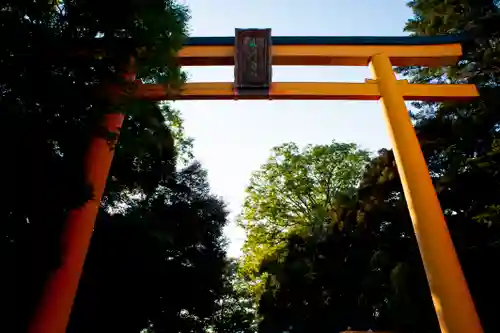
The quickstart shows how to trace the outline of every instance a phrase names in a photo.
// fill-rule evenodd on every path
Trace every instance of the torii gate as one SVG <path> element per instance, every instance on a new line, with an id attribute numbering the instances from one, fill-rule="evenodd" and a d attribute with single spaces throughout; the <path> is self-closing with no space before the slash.
<path id="1" fill-rule="evenodd" d="M 189 83 L 180 91 L 167 91 L 164 86 L 145 84 L 139 86 L 135 93 L 136 98 L 151 100 L 234 100 L 238 99 L 343 100 L 381 100 L 406 200 L 413 224 L 441 330 L 445 333 L 481 333 L 482 328 L 471 297 L 417 138 L 405 104 L 405 100 L 439 101 L 478 98 L 478 91 L 474 85 L 432 84 L 410 84 L 404 80 L 396 80 L 392 66 L 443 66 L 456 64 L 462 55 L 461 36 L 409 37 L 271 37 L 270 29 L 236 30 L 236 37 L 205 37 L 188 39 L 178 56 L 180 66 L 208 66 L 235 65 L 235 82 L 221 83 Z M 86 156 L 86 179 L 94 188 L 94 198 L 70 213 L 65 226 L 62 264 L 49 280 L 29 329 L 29 333 L 64 333 L 67 325 L 100 202 L 113 156 L 107 141 L 102 138 L 93 138 Z M 272 65 L 357 66 L 370 66 L 374 77 L 362 83 L 271 83 Z M 102 122 L 111 132 L 119 133 L 124 118 L 123 114 L 107 114 Z M 135 81 L 135 72 L 124 74 L 127 81 Z"/>

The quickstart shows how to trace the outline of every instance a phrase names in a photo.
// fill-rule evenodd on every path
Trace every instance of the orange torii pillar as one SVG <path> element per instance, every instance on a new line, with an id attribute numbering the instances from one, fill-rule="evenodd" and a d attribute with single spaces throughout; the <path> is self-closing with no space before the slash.
<path id="1" fill-rule="evenodd" d="M 90 140 L 84 160 L 85 181 L 93 187 L 93 197 L 80 207 L 70 211 L 66 219 L 61 238 L 61 261 L 59 267 L 49 276 L 28 328 L 28 333 L 65 333 L 68 324 L 71 311 L 77 291 L 81 275 L 94 227 L 95 221 L 99 208 L 114 154 L 114 146 L 117 142 L 124 119 L 123 110 L 117 110 L 104 115 L 100 125 L 102 129 L 117 136 L 110 143 L 108 138 L 102 136 L 102 131 Z M 118 90 L 117 87 L 111 87 L 108 91 L 111 95 L 112 106 L 117 108 L 121 107 L 119 99 L 131 93 L 127 88 L 123 91 Z M 126 84 L 133 86 L 136 78 L 133 64 L 134 60 L 132 58 L 122 78 Z"/>
<path id="2" fill-rule="evenodd" d="M 442 333 L 479 333 L 483 331 L 470 294 L 436 193 L 417 137 L 402 96 L 398 87 L 396 78 L 389 57 L 383 54 L 377 54 L 372 57 L 370 65 L 375 79 L 379 87 L 386 122 L 392 143 L 397 166 L 404 192 L 430 288 L 432 298 Z M 432 84 L 427 88 L 432 90 Z"/>

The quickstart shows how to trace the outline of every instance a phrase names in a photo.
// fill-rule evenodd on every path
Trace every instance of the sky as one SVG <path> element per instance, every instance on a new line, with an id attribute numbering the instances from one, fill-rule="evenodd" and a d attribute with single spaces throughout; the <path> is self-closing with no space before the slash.
<path id="1" fill-rule="evenodd" d="M 272 147 L 288 142 L 294 142 L 300 146 L 311 144 L 326 144 L 335 141 L 357 143 L 360 147 L 375 152 L 380 149 L 391 147 L 379 103 L 372 101 L 177 101 L 173 105 L 182 112 L 186 134 L 194 139 L 194 154 L 208 172 L 208 179 L 213 192 L 224 199 L 230 213 L 230 224 L 225 228 L 225 233 L 230 242 L 228 256 L 240 256 L 245 233 L 234 224 L 245 197 L 245 189 L 253 172 L 266 162 Z M 272 36 L 404 36 L 403 28 L 405 23 L 412 15 L 404 0 L 232 0 L 179 0 L 190 8 L 191 18 L 190 23 L 190 36 L 234 36 L 235 28 L 272 28 Z M 273 82 L 299 81 L 360 82 L 372 77 L 368 67 L 308 67 L 274 66 L 273 71 Z M 233 82 L 233 67 L 187 67 L 189 82 Z"/>

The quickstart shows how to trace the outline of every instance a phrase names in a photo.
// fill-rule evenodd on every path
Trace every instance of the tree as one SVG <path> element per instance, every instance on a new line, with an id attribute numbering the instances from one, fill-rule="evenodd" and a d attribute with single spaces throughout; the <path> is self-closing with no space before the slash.
<path id="1" fill-rule="evenodd" d="M 227 259 L 224 277 L 224 291 L 216 304 L 217 309 L 213 316 L 210 324 L 207 330 L 219 333 L 252 333 L 256 332 L 256 310 L 252 299 L 246 284 L 237 273 L 238 263 L 235 259 Z"/>
<path id="2" fill-rule="evenodd" d="M 439 332 L 438 324 L 394 160 L 393 152 L 383 150 L 370 163 L 351 204 L 344 206 L 341 213 L 335 215 L 334 223 L 322 237 L 312 237 L 307 233 L 291 236 L 282 252 L 264 264 L 263 269 L 269 276 L 260 304 L 261 330 L 300 332 L 313 331 L 317 326 L 343 330 L 348 326 L 361 330 L 375 329 L 403 332 Z M 493 305 L 500 295 L 494 264 L 500 257 L 498 200 L 499 196 L 498 113 L 498 69 L 499 7 L 496 1 L 447 1 L 419 0 L 408 3 L 416 15 L 408 22 L 406 29 L 416 35 L 430 35 L 450 33 L 463 33 L 471 37 L 464 45 L 464 57 L 457 66 L 431 69 L 416 67 L 399 69 L 412 81 L 425 83 L 442 82 L 476 83 L 480 89 L 481 99 L 471 103 L 414 103 L 412 113 L 416 123 L 415 127 L 440 199 L 452 237 L 485 332 L 496 332 L 499 322 Z"/>
<path id="3" fill-rule="evenodd" d="M 244 247 L 244 257 L 240 272 L 257 283 L 256 289 L 263 287 L 257 278 L 261 261 L 267 256 L 285 245 L 287 237 L 292 234 L 301 231 L 310 227 L 321 228 L 324 220 L 331 213 L 336 202 L 342 199 L 342 196 L 351 197 L 356 188 L 369 157 L 368 152 L 361 150 L 354 144 L 347 144 L 334 142 L 328 145 L 308 146 L 301 150 L 293 143 L 289 143 L 273 148 L 271 157 L 251 178 L 239 223 L 246 230 L 247 238 Z"/>
<path id="4" fill-rule="evenodd" d="M 106 95 L 106 86 L 113 83 L 124 90 L 130 89 L 117 75 L 132 55 L 136 58 L 137 78 L 145 83 L 168 83 L 175 86 L 183 82 L 184 76 L 174 59 L 186 36 L 187 9 L 172 0 L 107 1 L 105 5 L 95 0 L 61 1 L 6 1 L 0 3 L 0 34 L 4 43 L 0 55 L 0 103 L 2 111 L 0 134 L 4 156 L 4 192 L 9 194 L 0 207 L 1 224 L 0 251 L 4 278 L 1 286 L 2 304 L 5 309 L 3 330 L 14 332 L 23 332 L 48 273 L 58 265 L 60 230 L 68 210 L 77 207 L 92 195 L 92 188 L 85 184 L 81 167 L 84 151 L 91 135 L 109 135 L 98 131 L 98 121 L 104 112 L 116 112 Z M 210 195 L 204 176 L 197 165 L 176 173 L 176 161 L 189 156 L 190 140 L 185 137 L 179 115 L 169 105 L 136 100 L 125 96 L 119 104 L 126 116 L 112 166 L 102 205 L 72 318 L 70 331 L 101 331 L 104 327 L 111 331 L 137 331 L 149 325 L 160 332 L 168 322 L 181 331 L 197 330 L 214 310 L 212 301 L 218 298 L 224 263 L 223 240 L 220 235 L 225 219 L 221 202 Z M 198 276 L 207 277 L 199 284 Z"/>
<path id="5" fill-rule="evenodd" d="M 415 14 L 406 26 L 406 30 L 417 35 L 433 35 L 453 32 L 467 35 L 471 39 L 464 44 L 464 56 L 458 65 L 446 69 L 438 68 L 431 71 L 416 67 L 402 70 L 415 81 L 426 82 L 444 80 L 477 84 L 481 98 L 471 103 L 416 104 L 415 109 L 416 124 L 423 149 L 435 178 L 440 200 L 471 291 L 485 331 L 495 331 L 499 324 L 491 304 L 500 296 L 500 291 L 493 277 L 497 274 L 489 263 L 497 261 L 500 257 L 500 215 L 498 210 L 500 194 L 499 190 L 500 180 L 498 170 L 500 164 L 499 135 L 500 117 L 497 110 L 500 106 L 498 100 L 500 77 L 500 51 L 499 46 L 500 28 L 500 9 L 496 0 L 474 1 L 459 1 L 442 3 L 426 0 L 418 0 L 409 3 Z"/>
<path id="6" fill-rule="evenodd" d="M 419 270 L 421 263 L 413 234 L 392 153 L 383 149 L 370 163 L 360 183 L 356 196 L 335 206 L 335 214 L 328 220 L 325 228 L 319 234 L 303 233 L 290 236 L 286 247 L 278 254 L 264 261 L 261 270 L 269 275 L 259 305 L 259 313 L 262 318 L 259 329 L 263 332 L 281 331 L 306 332 L 327 327 L 333 331 L 346 330 L 349 326 L 356 330 L 367 330 L 426 331 L 426 322 L 420 322 L 425 315 L 435 319 L 428 297 L 429 293 L 423 272 Z M 424 284 L 416 285 L 410 282 L 423 277 Z M 409 263 L 417 262 L 416 271 Z"/>
<path id="7" fill-rule="evenodd" d="M 121 214 L 110 214 L 102 212 L 93 238 L 68 332 L 138 332 L 147 327 L 152 332 L 174 331 L 179 332 L 202 331 L 210 322 L 216 310 L 216 301 L 225 291 L 223 275 L 225 268 L 225 243 L 222 233 L 223 228 L 227 222 L 227 212 L 223 203 L 217 198 L 210 194 L 205 171 L 196 163 L 174 174 L 158 188 L 153 196 L 135 203 Z"/>

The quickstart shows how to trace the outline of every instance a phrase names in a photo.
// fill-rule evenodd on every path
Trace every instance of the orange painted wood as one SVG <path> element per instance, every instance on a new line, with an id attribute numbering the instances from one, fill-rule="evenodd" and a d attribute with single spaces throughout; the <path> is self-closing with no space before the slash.
<path id="1" fill-rule="evenodd" d="M 406 66 L 415 65 L 432 67 L 456 64 L 462 55 L 462 46 L 458 44 L 424 45 L 272 45 L 272 65 L 301 65 L 328 66 L 332 65 L 345 66 L 368 66 L 372 55 L 382 53 L 388 55 L 393 66 Z M 179 64 L 183 66 L 229 66 L 234 65 L 234 46 L 228 45 L 220 45 L 218 46 L 186 46 L 178 52 Z"/>
<path id="2" fill-rule="evenodd" d="M 375 81 L 368 80 L 364 83 L 339 83 L 317 82 L 300 82 L 272 83 L 269 96 L 265 95 L 255 96 L 237 96 L 234 91 L 232 83 L 209 82 L 205 83 L 187 83 L 181 91 L 167 93 L 165 86 L 144 84 L 140 86 L 136 92 L 138 98 L 149 100 L 262 100 L 270 99 L 275 100 L 378 100 L 380 96 L 379 88 Z M 405 100 L 439 101 L 469 99 L 479 96 L 477 89 L 474 85 L 463 84 L 459 85 L 443 84 L 410 84 L 402 79 L 397 83 Z"/>

